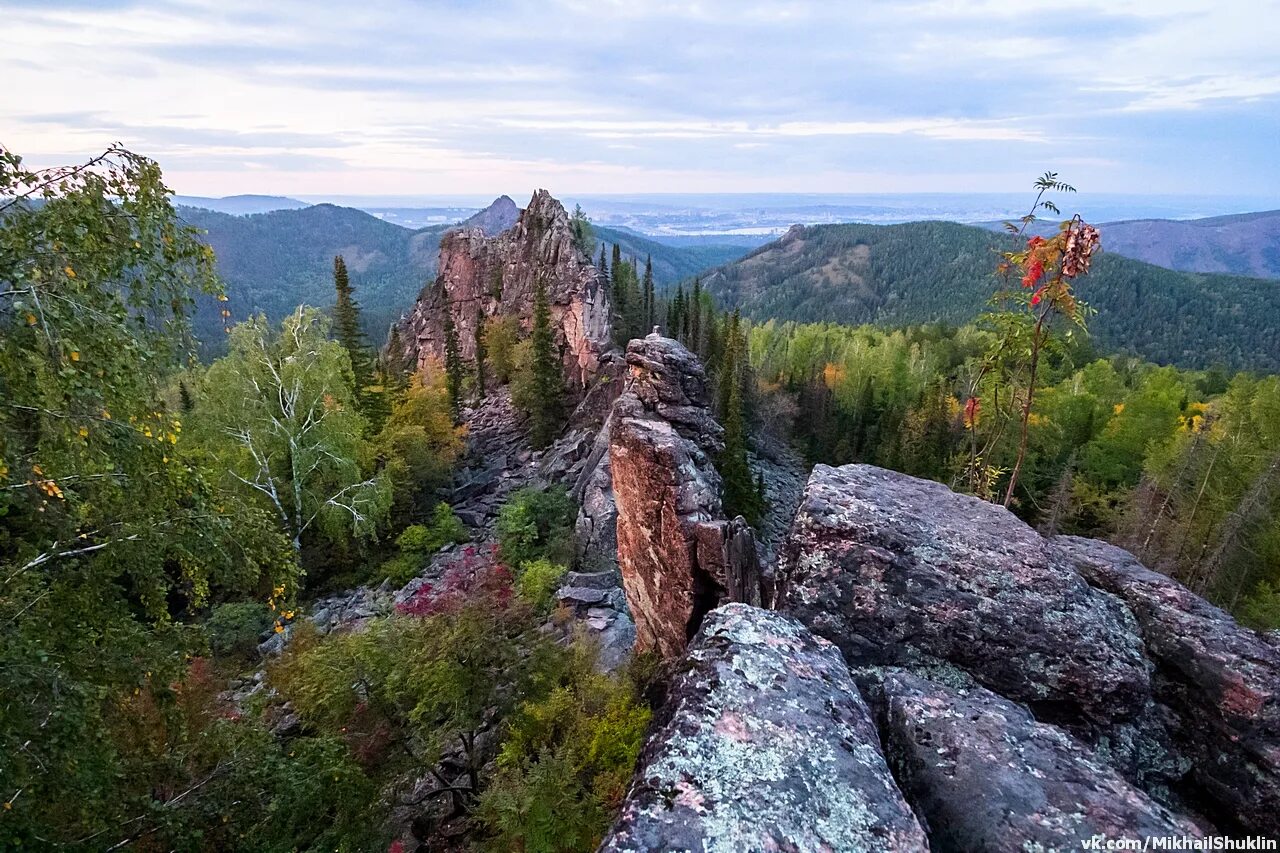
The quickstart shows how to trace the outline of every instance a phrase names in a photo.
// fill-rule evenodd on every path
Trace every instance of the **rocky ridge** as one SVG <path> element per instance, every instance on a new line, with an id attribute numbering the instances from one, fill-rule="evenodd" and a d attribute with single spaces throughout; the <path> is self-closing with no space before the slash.
<path id="1" fill-rule="evenodd" d="M 411 312 L 399 324 L 409 362 L 419 365 L 444 360 L 444 319 L 447 308 L 457 332 L 460 352 L 465 360 L 474 360 L 477 324 L 493 316 L 514 316 L 527 331 L 531 327 L 535 289 L 540 281 L 545 288 L 569 389 L 579 397 L 596 377 L 602 355 L 612 347 L 607 287 L 592 264 L 575 243 L 566 211 L 546 190 L 538 190 L 512 227 L 495 236 L 487 236 L 481 228 L 466 227 L 447 233 L 441 241 L 438 277 L 422 291 Z"/>
<path id="2" fill-rule="evenodd" d="M 698 359 L 678 342 L 655 333 L 628 343 L 626 359 L 630 370 L 626 388 L 614 404 L 609 432 L 608 461 L 616 514 L 617 555 L 627 601 L 636 622 L 638 650 L 654 650 L 663 660 L 677 657 L 698 628 L 704 613 L 726 600 L 767 605 L 772 590 L 761 569 L 754 534 L 742 518 L 725 519 L 720 497 L 721 482 L 713 461 L 723 448 L 723 431 L 711 412 L 707 381 Z"/>

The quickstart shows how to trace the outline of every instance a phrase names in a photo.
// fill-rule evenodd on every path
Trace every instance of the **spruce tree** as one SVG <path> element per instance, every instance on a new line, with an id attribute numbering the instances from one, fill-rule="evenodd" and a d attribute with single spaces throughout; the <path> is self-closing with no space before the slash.
<path id="1" fill-rule="evenodd" d="M 599 272 L 604 278 L 606 282 L 609 280 L 610 270 L 609 266 L 606 260 L 606 244 L 602 242 L 600 249 L 600 256 L 597 265 Z"/>
<path id="2" fill-rule="evenodd" d="M 533 324 L 531 339 L 531 365 L 533 384 L 530 417 L 530 437 L 535 448 L 546 448 L 552 442 L 559 428 L 562 405 L 563 387 L 560 361 L 556 353 L 549 306 L 544 283 L 540 277 L 535 284 Z"/>
<path id="3" fill-rule="evenodd" d="M 701 340 L 703 304 L 700 280 L 695 276 L 690 304 L 689 341 L 688 348 L 700 356 L 704 355 Z"/>
<path id="4" fill-rule="evenodd" d="M 719 466 L 724 486 L 723 504 L 728 516 L 741 515 L 753 526 L 760 522 L 761 507 L 756 483 L 751 473 L 746 454 L 747 440 L 744 408 L 742 396 L 742 376 L 740 372 L 746 363 L 745 338 L 738 332 L 739 323 L 736 311 L 730 325 L 726 359 L 727 365 L 731 367 L 722 378 L 722 384 L 726 386 L 724 421 L 725 437 L 724 449 L 720 456 Z"/>
<path id="5" fill-rule="evenodd" d="M 442 301 L 445 361 L 446 384 L 454 419 L 460 419 L 461 401 L 464 372 L 456 327 L 452 315 L 452 310 L 447 291 Z"/>
<path id="6" fill-rule="evenodd" d="M 629 295 L 625 279 L 626 273 L 625 266 L 621 258 L 620 246 L 616 242 L 613 246 L 613 252 L 611 270 L 611 289 L 612 305 L 615 315 L 615 335 L 619 344 L 625 346 L 629 339 L 627 324 Z"/>
<path id="7" fill-rule="evenodd" d="M 474 337 L 476 360 L 476 384 L 478 395 L 482 400 L 485 396 L 487 351 L 485 341 L 485 318 L 483 312 L 478 309 L 476 313 Z"/>
<path id="8" fill-rule="evenodd" d="M 194 407 L 194 403 L 185 381 L 179 380 L 179 396 L 181 411 L 185 414 L 190 413 Z"/>
<path id="9" fill-rule="evenodd" d="M 679 340 L 683 338 L 684 309 L 685 299 L 682 284 L 677 289 L 676 297 L 671 301 L 668 311 L 667 336 Z"/>
<path id="10" fill-rule="evenodd" d="M 656 312 L 652 260 L 650 254 L 646 259 L 646 264 L 643 283 L 644 293 L 645 318 L 644 323 L 644 334 L 648 333 L 656 323 Z"/>
<path id="11" fill-rule="evenodd" d="M 373 360 L 360 327 L 359 306 L 354 297 L 344 259 L 340 254 L 334 257 L 334 279 L 336 298 L 333 313 L 334 332 L 336 340 L 348 351 L 354 378 L 357 405 L 363 410 L 368 402 L 369 386 L 373 384 Z"/>

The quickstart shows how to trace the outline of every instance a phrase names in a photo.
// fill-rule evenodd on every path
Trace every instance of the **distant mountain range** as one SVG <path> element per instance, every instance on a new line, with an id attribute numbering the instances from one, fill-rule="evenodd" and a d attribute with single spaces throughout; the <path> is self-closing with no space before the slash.
<path id="1" fill-rule="evenodd" d="M 1104 249 L 1118 254 L 1177 270 L 1207 273 L 1223 273 L 1280 279 L 1280 210 L 1183 221 L 1144 219 L 1107 223 L 1102 228 Z"/>
<path id="2" fill-rule="evenodd" d="M 705 286 L 725 304 L 758 319 L 898 325 L 934 322 L 966 323 L 984 311 L 991 295 L 1002 285 L 993 273 L 1001 249 L 1013 245 L 1012 239 L 979 227 L 942 222 L 920 222 L 895 225 L 851 225 L 795 226 L 781 238 L 704 275 Z M 1264 279 L 1173 271 L 1109 252 L 1098 256 L 1092 274 L 1078 283 L 1079 293 L 1099 311 L 1091 324 L 1095 338 L 1103 348 L 1127 350 L 1157 362 L 1198 368 L 1221 364 L 1234 368 L 1280 371 L 1280 313 L 1272 309 L 1280 284 Z M 1103 229 L 1106 246 L 1110 229 Z"/>
<path id="3" fill-rule="evenodd" d="M 309 203 L 291 198 L 279 196 L 245 194 L 217 198 L 197 196 L 174 196 L 173 203 L 178 206 L 194 207 L 234 215 L 245 215 L 270 212 L 278 210 L 290 210 L 310 207 Z"/>
<path id="4" fill-rule="evenodd" d="M 477 227 L 492 235 L 512 226 L 521 209 L 505 195 L 463 222 L 410 230 L 357 209 L 321 204 L 256 213 L 233 214 L 190 206 L 181 208 L 180 214 L 187 223 L 203 230 L 217 257 L 219 273 L 226 284 L 233 322 L 262 312 L 274 323 L 301 303 L 327 308 L 334 300 L 332 269 L 334 255 L 343 254 L 371 341 L 380 344 L 389 325 L 412 305 L 421 288 L 436 276 L 440 239 L 450 228 Z M 668 246 L 627 232 L 598 229 L 598 240 L 621 245 L 623 253 L 640 261 L 651 255 L 659 288 L 741 255 L 746 250 L 739 247 L 696 246 L 687 248 Z M 209 353 L 221 351 L 223 332 L 218 312 L 224 305 L 208 300 L 197 308 L 197 330 Z"/>
<path id="5" fill-rule="evenodd" d="M 1185 272 L 1222 273 L 1264 278 L 1280 279 L 1280 210 L 1185 220 L 1159 219 L 1136 219 L 1101 223 L 1100 227 L 1104 251 Z M 1047 234 L 1058 231 L 1058 223 L 1046 221 L 1034 223 L 1029 233 Z M 992 221 L 980 224 L 992 230 L 1003 230 L 1003 223 Z"/>

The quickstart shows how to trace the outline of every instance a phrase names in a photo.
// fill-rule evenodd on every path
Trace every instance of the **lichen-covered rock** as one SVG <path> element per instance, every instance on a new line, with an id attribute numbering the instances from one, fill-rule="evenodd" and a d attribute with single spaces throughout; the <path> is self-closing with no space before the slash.
<path id="1" fill-rule="evenodd" d="M 867 851 L 924 851 L 929 848 L 921 827 L 891 778 L 866 707 L 837 650 L 787 617 L 741 604 L 729 604 L 709 613 L 671 684 L 667 699 L 618 819 L 600 847 L 601 852 L 694 851 L 716 853 Z"/>
<path id="2" fill-rule="evenodd" d="M 1158 664 L 1153 683 L 1155 698 L 1175 712 L 1174 733 L 1183 752 L 1191 758 L 1193 779 L 1205 797 L 1218 804 L 1226 817 L 1252 830 L 1280 835 L 1280 652 L 1256 632 L 1240 626 L 1228 615 L 1166 576 L 1145 568 L 1128 552 L 1106 543 L 1075 537 L 1059 537 L 1051 541 L 1060 554 L 1091 583 L 1121 598 L 1135 614 L 1149 655 Z"/>
<path id="3" fill-rule="evenodd" d="M 1037 722 L 1027 710 L 981 687 L 954 688 L 905 672 L 893 672 L 884 679 L 886 749 L 908 798 L 927 825 L 933 849 L 954 851 L 1079 850 L 1096 835 L 1128 839 L 1199 836 L 1201 831 L 1126 782 L 1117 772 L 1090 757 L 1085 747 L 1057 728 Z"/>
<path id="4" fill-rule="evenodd" d="M 706 380 L 699 360 L 676 341 L 653 334 L 629 343 L 626 357 L 631 369 L 626 391 L 615 402 L 609 425 L 609 467 L 616 512 L 617 559 L 629 608 L 636 623 L 638 650 L 654 650 L 665 660 L 678 656 L 698 628 L 703 614 L 718 604 L 732 599 L 760 603 L 767 597 L 753 537 L 745 524 L 724 518 L 720 497 L 721 481 L 712 461 L 722 448 L 723 431 L 710 412 Z"/>
<path id="5" fill-rule="evenodd" d="M 920 665 L 943 660 L 965 670 L 987 687 L 1057 717 L 1067 715 L 1102 721 L 1133 717 L 1149 698 L 1149 669 L 1132 614 L 1113 596 L 1093 588 L 1053 556 L 1044 539 L 1003 508 L 953 491 L 938 483 L 864 465 L 818 466 L 811 476 L 777 568 L 778 607 L 839 646 L 851 665 Z"/>
<path id="6" fill-rule="evenodd" d="M 539 280 L 545 285 L 558 347 L 562 354 L 568 387 L 579 394 L 588 388 L 598 371 L 600 358 L 611 346 L 610 309 L 602 277 L 575 244 L 568 216 L 560 203 L 544 190 L 538 190 L 512 227 L 495 236 L 487 236 L 481 228 L 471 227 L 447 233 L 441 242 L 438 276 L 421 293 L 416 304 L 401 324 L 401 336 L 411 361 L 419 365 L 444 358 L 444 309 L 447 302 L 453 318 L 463 359 L 474 359 L 477 322 L 486 317 L 507 315 L 517 317 L 525 329 L 531 328 L 535 287 Z"/>

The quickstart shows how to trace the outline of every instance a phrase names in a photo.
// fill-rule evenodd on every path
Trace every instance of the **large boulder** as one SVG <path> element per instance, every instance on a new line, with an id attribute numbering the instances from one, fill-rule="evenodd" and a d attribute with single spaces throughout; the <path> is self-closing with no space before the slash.
<path id="1" fill-rule="evenodd" d="M 562 205 L 545 190 L 538 190 L 511 228 L 491 237 L 480 227 L 466 227 L 447 233 L 441 242 L 438 278 L 421 292 L 412 310 L 401 322 L 401 337 L 411 362 L 420 365 L 445 359 L 445 310 L 451 313 L 463 359 L 474 360 L 477 324 L 492 316 L 515 316 L 525 329 L 531 329 L 535 288 L 540 281 L 546 289 L 558 349 L 562 354 L 567 385 L 578 396 L 587 390 L 599 369 L 601 356 L 612 347 L 609 300 L 603 278 L 575 242 L 569 218 Z"/>
<path id="2" fill-rule="evenodd" d="M 1254 831 L 1280 834 L 1280 651 L 1258 633 L 1238 625 L 1227 613 L 1213 606 L 1168 577 L 1145 568 L 1130 553 L 1107 543 L 1074 537 L 1058 537 L 1051 542 L 1063 558 L 1094 585 L 1121 598 L 1136 615 L 1147 652 L 1157 665 L 1153 683 L 1155 698 L 1174 712 L 1173 732 L 1182 752 L 1191 758 L 1191 775 L 1204 797 L 1217 804 L 1225 816 Z"/>
<path id="3" fill-rule="evenodd" d="M 1150 669 L 1132 615 L 1114 596 L 1093 588 L 1058 559 L 1042 537 L 1002 507 L 953 492 L 938 483 L 864 465 L 818 466 L 812 474 L 777 567 L 777 606 L 838 646 L 852 666 L 919 666 L 945 662 L 966 671 L 984 685 L 1053 718 L 1081 718 L 1103 722 L 1135 716 L 1148 702 Z"/>
<path id="4" fill-rule="evenodd" d="M 711 413 L 706 380 L 699 360 L 679 343 L 656 334 L 629 342 L 626 357 L 630 370 L 626 391 L 616 400 L 610 419 L 608 458 L 616 515 L 617 559 L 629 608 L 636 623 L 638 650 L 652 650 L 665 660 L 677 657 L 698 629 L 703 614 L 722 602 L 736 600 L 757 604 L 767 603 L 768 593 L 751 531 L 744 521 L 725 519 L 720 497 L 721 481 L 713 462 L 723 446 L 723 431 Z"/>
<path id="5" fill-rule="evenodd" d="M 888 673 L 882 685 L 886 710 L 885 747 L 906 795 L 926 823 L 934 850 L 965 851 L 1081 850 L 1097 836 L 1128 839 L 1199 836 L 1200 830 L 1129 784 L 1112 769 L 1092 758 L 1084 746 L 1056 727 L 1037 722 L 1027 710 L 983 688 L 953 688 L 903 671 Z"/>
<path id="6" fill-rule="evenodd" d="M 929 848 L 921 827 L 902 797 L 888 769 L 866 707 L 838 651 L 791 619 L 743 604 L 728 604 L 708 614 L 669 688 L 667 700 L 641 758 L 639 770 L 617 820 L 601 846 L 600 851 L 705 851 L 709 853 L 752 853 L 756 851 L 923 851 Z"/>

